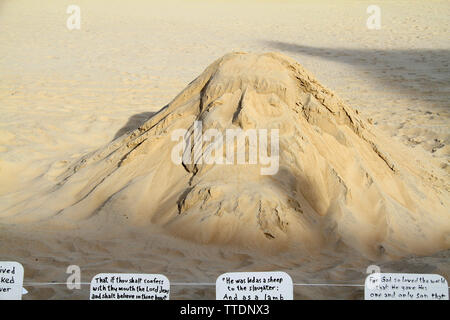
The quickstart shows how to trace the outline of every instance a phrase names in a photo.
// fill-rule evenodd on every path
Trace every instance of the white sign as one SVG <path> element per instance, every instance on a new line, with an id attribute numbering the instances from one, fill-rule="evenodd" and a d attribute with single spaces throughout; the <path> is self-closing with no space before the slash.
<path id="1" fill-rule="evenodd" d="M 0 300 L 22 300 L 22 290 L 24 274 L 24 269 L 22 265 L 17 262 L 5 261 L 0 261 Z"/>
<path id="2" fill-rule="evenodd" d="M 158 274 L 135 274 L 113 273 L 102 273 L 93 277 L 90 287 L 90 300 L 169 300 L 170 288 L 170 282 L 166 276 Z"/>
<path id="3" fill-rule="evenodd" d="M 293 300 L 293 283 L 291 277 L 285 272 L 237 272 L 235 273 L 226 273 L 219 276 L 216 281 L 216 300 Z"/>
<path id="4" fill-rule="evenodd" d="M 375 273 L 368 275 L 365 281 L 365 299 L 368 300 L 448 300 L 449 298 L 448 284 L 445 278 L 436 274 L 416 274 L 394 273 Z"/>

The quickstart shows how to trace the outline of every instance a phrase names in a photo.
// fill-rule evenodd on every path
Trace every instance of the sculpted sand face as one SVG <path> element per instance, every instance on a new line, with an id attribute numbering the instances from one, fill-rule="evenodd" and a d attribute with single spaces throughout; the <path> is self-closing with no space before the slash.
<path id="1" fill-rule="evenodd" d="M 447 217 L 449 201 L 448 192 L 405 148 L 391 141 L 323 86 L 299 64 L 285 56 L 276 53 L 258 54 L 232 53 L 221 58 L 212 64 L 168 105 L 137 129 L 117 139 L 103 148 L 78 160 L 60 177 L 55 185 L 43 185 L 39 196 L 2 213 L 4 224 L 31 221 L 77 225 L 98 223 L 106 228 L 110 225 L 160 226 L 171 235 L 202 243 L 230 244 L 261 249 L 294 249 L 307 252 L 346 247 L 373 258 L 392 257 L 413 253 L 430 253 L 448 248 L 449 221 Z"/>

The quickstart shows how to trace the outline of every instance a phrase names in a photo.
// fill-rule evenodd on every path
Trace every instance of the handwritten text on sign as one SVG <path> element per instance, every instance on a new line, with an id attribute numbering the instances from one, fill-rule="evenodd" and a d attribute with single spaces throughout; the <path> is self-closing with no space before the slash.
<path id="1" fill-rule="evenodd" d="M 24 275 L 24 271 L 23 267 L 20 263 L 16 262 L 4 261 L 0 261 L 0 300 L 22 300 L 22 288 Z"/>
<path id="2" fill-rule="evenodd" d="M 436 274 L 414 274 L 392 273 L 375 273 L 367 276 L 365 283 L 365 299 L 368 300 L 448 300 L 448 284 L 445 278 Z"/>
<path id="3" fill-rule="evenodd" d="M 241 273 L 226 273 L 219 276 L 216 282 L 216 299 L 219 300 L 293 300 L 293 283 L 291 278 L 286 272 L 243 272 Z"/>
<path id="4" fill-rule="evenodd" d="M 93 300 L 168 300 L 170 292 L 170 284 L 168 279 L 164 275 L 156 274 L 144 274 L 105 273 L 97 275 L 92 279 L 90 289 L 90 299 Z"/>

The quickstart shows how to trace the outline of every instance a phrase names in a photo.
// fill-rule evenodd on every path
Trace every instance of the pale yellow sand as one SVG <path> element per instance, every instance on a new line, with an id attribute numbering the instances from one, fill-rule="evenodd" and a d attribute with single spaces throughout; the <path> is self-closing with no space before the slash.
<path id="1" fill-rule="evenodd" d="M 416 223 L 432 237 L 441 238 L 411 246 L 406 252 L 429 253 L 448 248 L 448 209 L 449 109 L 449 5 L 444 1 L 425 2 L 415 1 L 380 2 L 382 13 L 382 30 L 368 30 L 365 26 L 367 2 L 333 1 L 230 3 L 189 2 L 164 4 L 155 2 L 135 1 L 125 3 L 107 1 L 79 2 L 82 12 L 82 30 L 69 31 L 65 26 L 67 2 L 48 1 L 38 5 L 23 1 L 8 1 L 0 6 L 0 27 L 3 31 L 0 41 L 0 102 L 2 113 L 0 124 L 0 214 L 10 222 L 24 220 L 16 211 L 35 203 L 29 195 L 40 195 L 42 183 L 50 184 L 82 155 L 98 149 L 129 129 L 135 128 L 166 104 L 213 61 L 229 51 L 280 51 L 294 58 L 315 75 L 322 83 L 335 92 L 377 128 L 410 150 L 404 154 L 399 148 L 399 155 L 408 157 L 408 163 L 419 161 L 429 174 L 422 176 L 444 204 L 444 208 L 429 198 L 425 201 L 436 208 L 423 208 L 435 215 L 436 234 L 430 233 L 434 226 Z M 362 283 L 366 266 L 373 263 L 373 255 L 362 246 L 354 252 L 324 252 L 319 257 L 289 252 L 278 256 L 257 254 L 252 250 L 200 245 L 165 236 L 154 226 L 141 233 L 128 232 L 125 227 L 105 232 L 94 225 L 69 234 L 64 230 L 41 233 L 35 227 L 2 224 L 0 258 L 24 263 L 26 281 L 64 281 L 66 265 L 77 264 L 82 267 L 84 281 L 97 272 L 159 272 L 167 274 L 172 281 L 189 282 L 194 281 L 213 282 L 218 274 L 225 271 L 278 269 L 288 271 L 296 282 L 347 282 Z M 448 255 L 442 254 L 415 262 L 385 266 L 400 271 L 449 273 Z M 358 291 L 345 289 L 303 289 L 296 289 L 297 298 L 359 298 Z M 73 297 L 86 299 L 86 291 L 69 292 L 54 288 L 32 288 L 29 297 L 54 298 Z M 213 298 L 211 288 L 176 288 L 172 297 Z M 51 215 L 51 210 L 38 215 Z"/>

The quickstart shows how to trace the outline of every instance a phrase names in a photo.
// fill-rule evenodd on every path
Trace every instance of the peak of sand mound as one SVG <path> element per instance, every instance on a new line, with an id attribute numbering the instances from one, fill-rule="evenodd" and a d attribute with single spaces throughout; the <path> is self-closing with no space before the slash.
<path id="1" fill-rule="evenodd" d="M 118 138 L 103 148 L 84 157 L 70 167 L 53 188 L 40 197 L 40 204 L 13 212 L 3 219 L 15 222 L 46 220 L 54 222 L 117 224 L 144 227 L 157 224 L 172 235 L 203 243 L 223 243 L 263 248 L 296 248 L 311 251 L 325 247 L 341 245 L 355 249 L 367 256 L 419 254 L 441 250 L 449 247 L 448 191 L 406 150 L 388 140 L 356 112 L 323 86 L 299 64 L 287 57 L 274 53 L 261 54 L 231 53 L 215 61 L 168 105 L 137 129 Z M 269 169 L 273 163 L 258 161 L 250 163 L 250 154 L 245 154 L 247 162 L 230 164 L 202 161 L 195 157 L 208 151 L 207 143 L 195 146 L 195 129 L 205 135 L 211 128 L 225 136 L 230 128 L 238 132 L 276 132 L 276 136 L 268 135 L 266 144 L 259 145 L 259 150 L 266 146 L 270 149 L 266 156 L 277 157 L 277 163 Z M 183 160 L 174 162 L 174 149 L 181 144 L 172 137 L 175 130 L 187 130 L 180 138 L 189 146 L 182 150 Z M 248 137 L 243 146 L 252 147 Z M 276 137 L 278 149 L 273 149 Z M 236 151 L 234 145 L 229 150 Z"/>

